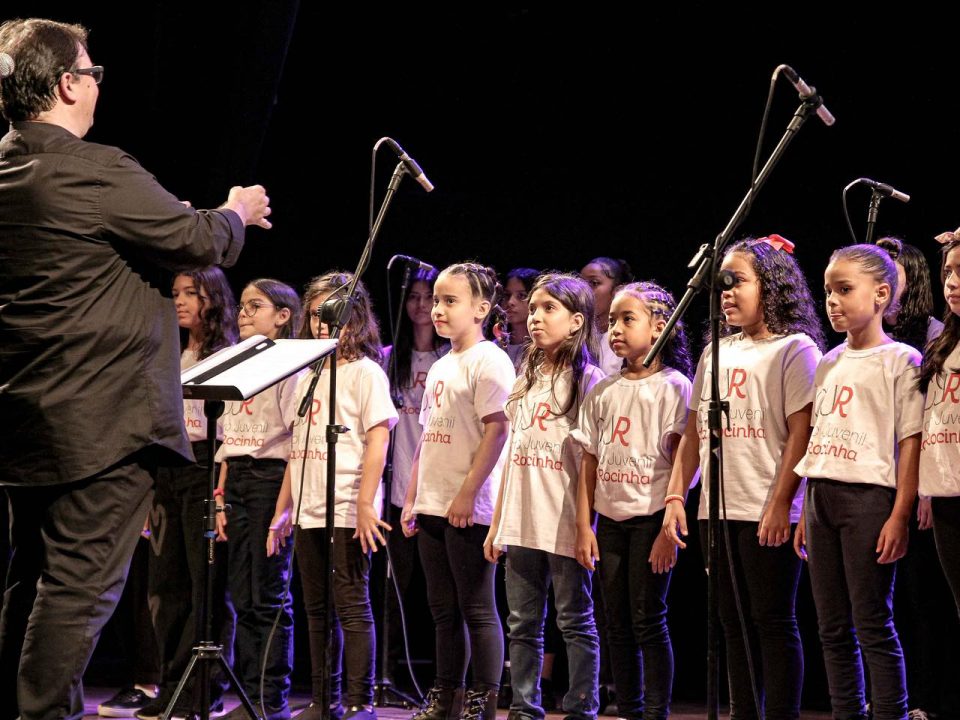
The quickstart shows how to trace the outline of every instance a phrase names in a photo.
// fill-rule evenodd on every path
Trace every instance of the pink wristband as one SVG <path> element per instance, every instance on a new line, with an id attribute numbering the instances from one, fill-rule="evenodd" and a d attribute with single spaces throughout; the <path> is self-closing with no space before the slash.
<path id="1" fill-rule="evenodd" d="M 686 503 L 685 502 L 685 498 L 681 495 L 677 494 L 670 494 L 665 497 L 665 504 L 674 501 L 678 501 L 682 504 Z"/>

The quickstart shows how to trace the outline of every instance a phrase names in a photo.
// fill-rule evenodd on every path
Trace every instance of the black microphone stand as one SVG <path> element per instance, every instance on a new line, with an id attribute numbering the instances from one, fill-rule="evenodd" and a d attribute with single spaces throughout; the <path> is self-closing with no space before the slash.
<path id="1" fill-rule="evenodd" d="M 390 618 L 387 601 L 391 591 L 392 559 L 387 548 L 381 597 L 381 637 L 378 667 L 374 688 L 376 706 L 410 708 L 419 705 L 414 699 L 396 688 L 387 674 L 390 646 Z M 404 307 L 412 273 L 411 262 L 404 261 L 399 303 L 392 323 L 391 348 L 387 371 L 393 403 L 399 411 L 403 406 L 402 394 L 398 382 L 396 365 L 397 345 Z M 391 504 L 391 493 L 393 481 L 393 469 L 394 443 L 396 432 L 396 425 L 391 431 L 383 479 L 383 493 L 384 499 L 382 515 L 388 523 Z"/>
<path id="2" fill-rule="evenodd" d="M 321 710 L 324 720 L 330 719 L 331 676 L 332 661 L 331 652 L 331 614 L 333 610 L 333 584 L 332 571 L 335 513 L 336 444 L 340 435 L 351 430 L 336 422 L 336 393 L 337 347 L 329 356 L 329 394 L 328 423 L 326 427 L 326 442 L 327 446 L 325 523 L 328 543 L 323 566 L 326 583 L 326 611 L 321 634 L 327 639 L 324 665 L 321 669 L 322 686 L 321 697 Z M 387 210 L 406 171 L 405 164 L 401 162 L 396 166 L 353 277 L 344 295 L 335 290 L 320 307 L 318 312 L 321 322 L 327 325 L 331 339 L 338 339 L 345 320 L 353 304 L 356 285 L 369 264 L 375 242 Z M 319 375 L 319 368 L 307 391 L 302 405 L 310 406 Z"/>
<path id="3" fill-rule="evenodd" d="M 875 189 L 871 189 L 871 197 L 868 209 L 865 242 L 867 244 L 873 244 L 873 237 L 878 215 L 879 204 L 882 198 L 882 194 Z"/>
<path id="4" fill-rule="evenodd" d="M 736 230 L 746 218 L 756 195 L 764 184 L 790 143 L 808 118 L 822 103 L 820 96 L 815 95 L 805 99 L 794 115 L 782 137 L 724 229 L 715 239 L 713 244 L 703 244 L 687 267 L 696 269 L 682 298 L 657 341 L 643 361 L 644 367 L 650 367 L 660 353 L 675 326 L 687 311 L 695 296 L 706 287 L 710 290 L 709 306 L 711 343 L 711 397 L 708 414 L 708 424 L 710 436 L 708 476 L 709 501 L 708 505 L 707 684 L 707 717 L 711 720 L 719 718 L 719 628 L 718 604 L 719 522 L 720 479 L 722 472 L 722 416 L 729 410 L 729 403 L 723 399 L 719 383 L 719 350 L 721 310 L 719 293 L 732 287 L 730 275 L 717 273 L 723 250 Z"/>

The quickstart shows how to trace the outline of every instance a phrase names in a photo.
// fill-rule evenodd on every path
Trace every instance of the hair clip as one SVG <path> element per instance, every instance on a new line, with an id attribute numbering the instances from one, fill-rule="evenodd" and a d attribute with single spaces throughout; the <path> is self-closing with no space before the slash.
<path id="1" fill-rule="evenodd" d="M 960 241 L 960 228 L 956 229 L 958 230 L 945 232 L 938 235 L 934 238 L 939 244 L 946 244 L 952 242 Z"/>
<path id="2" fill-rule="evenodd" d="M 793 242 L 777 234 L 771 234 L 756 241 L 758 242 L 768 244 L 776 250 L 781 250 L 792 255 L 795 247 Z"/>

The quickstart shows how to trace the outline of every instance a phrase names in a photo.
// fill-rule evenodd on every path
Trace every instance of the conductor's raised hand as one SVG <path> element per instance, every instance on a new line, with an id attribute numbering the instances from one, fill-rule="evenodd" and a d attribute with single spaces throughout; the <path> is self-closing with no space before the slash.
<path id="1" fill-rule="evenodd" d="M 227 201 L 222 207 L 235 211 L 239 215 L 245 226 L 254 225 L 268 230 L 273 226 L 267 218 L 271 215 L 270 201 L 263 186 L 259 185 L 245 187 L 235 186 L 230 189 Z"/>

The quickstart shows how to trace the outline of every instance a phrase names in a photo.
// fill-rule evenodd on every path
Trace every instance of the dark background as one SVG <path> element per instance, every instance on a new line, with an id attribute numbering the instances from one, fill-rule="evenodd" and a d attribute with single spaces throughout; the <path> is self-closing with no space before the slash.
<path id="1" fill-rule="evenodd" d="M 893 12 L 871 3 L 796 6 L 788 12 L 723 13 L 710 3 L 686 3 L 629 10 L 582 4 L 572 9 L 464 4 L 441 8 L 293 2 L 233 3 L 215 2 L 51 3 L 5 3 L 4 17 L 40 15 L 87 25 L 91 57 L 107 69 L 90 140 L 121 146 L 137 157 L 168 189 L 197 206 L 219 205 L 231 184 L 263 183 L 272 198 L 274 230 L 252 230 L 240 261 L 228 274 L 237 292 L 254 276 L 274 276 L 298 287 L 331 267 L 354 268 L 366 237 L 371 145 L 382 135 L 395 137 L 420 163 L 438 188 L 429 196 L 407 177 L 396 195 L 366 277 L 380 308 L 385 308 L 384 267 L 393 253 L 413 254 L 439 267 L 469 257 L 505 270 L 515 266 L 577 270 L 596 254 L 627 258 L 639 277 L 657 279 L 679 294 L 689 274 L 685 266 L 697 247 L 720 232 L 746 189 L 770 74 L 779 63 L 789 63 L 821 91 L 838 124 L 829 129 L 814 118 L 802 129 L 737 235 L 779 233 L 791 239 L 817 299 L 830 250 L 851 242 L 840 207 L 842 186 L 862 175 L 889 183 L 913 196 L 910 203 L 882 202 L 877 233 L 902 235 L 936 261 L 934 234 L 960 225 L 956 201 L 958 148 L 957 48 L 946 13 L 915 4 Z M 698 549 L 692 547 L 680 563 L 671 594 L 671 626 L 677 651 L 677 698 L 698 700 L 703 694 L 703 579 Z M 807 659 L 806 705 L 824 706 L 822 667 L 808 591 L 800 589 Z M 765 148 L 776 143 L 798 103 L 795 91 L 782 80 L 775 97 Z M 868 191 L 860 187 L 849 194 L 854 226 L 862 240 Z M 381 152 L 376 181 L 378 204 L 395 160 Z M 704 313 L 698 303 L 690 321 L 699 327 Z"/>

